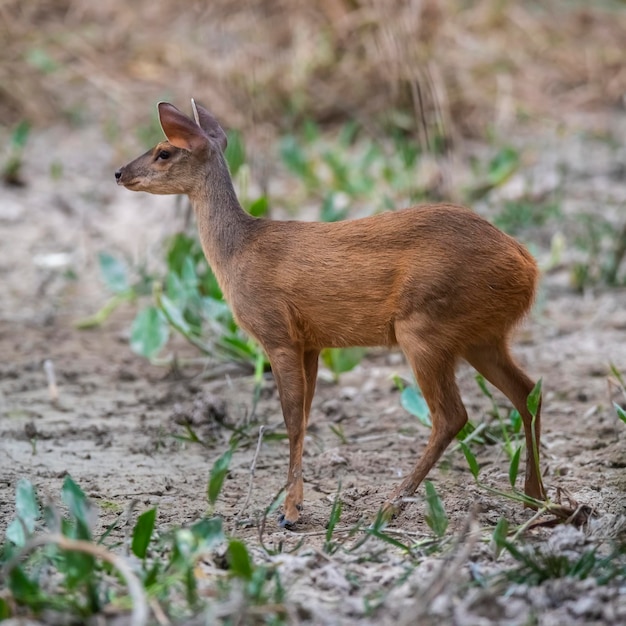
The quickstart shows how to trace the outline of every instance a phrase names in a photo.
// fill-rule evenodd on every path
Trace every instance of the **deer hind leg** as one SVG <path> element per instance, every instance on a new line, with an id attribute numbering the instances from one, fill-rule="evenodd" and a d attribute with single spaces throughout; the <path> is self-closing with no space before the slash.
<path id="1" fill-rule="evenodd" d="M 291 347 L 268 350 L 268 355 L 277 385 L 284 419 L 288 435 L 290 455 L 284 507 L 284 512 L 280 519 L 281 526 L 289 527 L 295 524 L 299 517 L 299 513 L 302 507 L 303 497 L 302 459 L 307 417 L 307 376 L 305 370 L 304 351 L 300 348 Z"/>
<path id="2" fill-rule="evenodd" d="M 540 407 L 533 423 L 532 417 L 527 407 L 527 399 L 534 386 L 533 382 L 515 363 L 511 356 L 505 340 L 501 339 L 468 348 L 463 356 L 469 363 L 491 383 L 507 396 L 522 417 L 524 428 L 526 444 L 526 460 L 525 493 L 529 496 L 538 500 L 545 500 L 545 493 L 540 474 L 535 462 L 534 447 L 539 451 L 540 441 Z M 533 429 L 535 443 L 533 443 Z"/>
<path id="3" fill-rule="evenodd" d="M 461 399 L 455 378 L 455 358 L 452 352 L 442 346 L 430 328 L 429 333 L 403 332 L 401 327 L 396 329 L 396 337 L 411 365 L 417 382 L 430 410 L 432 423 L 432 430 L 425 450 L 411 472 L 398 487 L 394 489 L 384 507 L 383 512 L 387 516 L 399 513 L 404 506 L 403 499 L 412 496 L 420 484 L 428 474 L 450 443 L 467 422 L 467 413 Z"/>

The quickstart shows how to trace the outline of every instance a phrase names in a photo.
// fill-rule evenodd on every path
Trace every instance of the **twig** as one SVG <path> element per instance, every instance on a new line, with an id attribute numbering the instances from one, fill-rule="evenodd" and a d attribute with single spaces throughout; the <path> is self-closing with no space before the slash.
<path id="1" fill-rule="evenodd" d="M 256 449 L 250 465 L 250 476 L 247 495 L 240 511 L 235 520 L 236 523 L 247 508 L 251 498 L 252 490 L 257 460 L 260 452 L 264 433 L 266 429 L 266 425 L 260 425 L 259 430 Z"/>
<path id="2" fill-rule="evenodd" d="M 134 573 L 126 559 L 113 553 L 101 546 L 84 540 L 71 539 L 60 534 L 47 533 L 32 538 L 17 554 L 6 563 L 2 570 L 2 577 L 6 577 L 26 554 L 39 547 L 53 544 L 64 550 L 86 553 L 109 563 L 119 571 L 126 583 L 132 602 L 132 608 L 130 626 L 145 626 L 148 622 L 148 607 L 145 592 L 138 578 Z"/>
<path id="3" fill-rule="evenodd" d="M 59 398 L 58 389 L 56 382 L 54 367 L 52 360 L 46 359 L 43 364 L 43 368 L 47 378 L 49 395 L 51 403 L 56 404 Z"/>

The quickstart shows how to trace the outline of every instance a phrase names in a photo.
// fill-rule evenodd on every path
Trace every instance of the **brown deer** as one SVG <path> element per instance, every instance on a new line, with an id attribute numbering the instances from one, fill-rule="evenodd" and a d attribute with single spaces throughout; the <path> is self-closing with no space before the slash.
<path id="1" fill-rule="evenodd" d="M 158 103 L 159 120 L 167 139 L 114 173 L 118 184 L 131 190 L 162 194 L 187 194 L 194 209 L 203 250 L 239 325 L 260 343 L 267 353 L 277 385 L 290 447 L 286 497 L 280 523 L 289 528 L 298 520 L 303 501 L 302 448 L 316 382 L 319 352 L 326 347 L 369 346 L 399 346 L 407 358 L 432 415 L 432 429 L 426 449 L 408 476 L 391 493 L 384 509 L 387 516 L 400 511 L 405 498 L 411 496 L 468 419 L 455 379 L 455 365 L 463 358 L 506 395 L 522 416 L 527 448 L 525 493 L 534 499 L 546 497 L 532 450 L 539 450 L 540 422 L 538 414 L 534 422 L 527 408 L 527 397 L 535 385 L 511 358 L 508 343 L 512 331 L 529 310 L 533 301 L 538 275 L 537 263 L 524 247 L 467 208 L 446 204 L 426 205 L 339 223 L 276 221 L 252 218 L 238 202 L 224 155 L 227 138 L 214 116 L 192 101 L 195 122 L 169 103 Z"/>

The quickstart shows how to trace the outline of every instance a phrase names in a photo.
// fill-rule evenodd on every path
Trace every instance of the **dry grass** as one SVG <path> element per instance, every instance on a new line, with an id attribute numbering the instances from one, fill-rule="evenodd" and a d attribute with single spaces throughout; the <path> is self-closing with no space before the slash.
<path id="1" fill-rule="evenodd" d="M 210 2 L 171 3 L 74 0 L 0 0 L 0 37 L 3 42 L 0 67 L 0 120 L 9 124 L 23 118 L 46 123 L 62 114 L 81 115 L 89 119 L 116 116 L 122 129 L 144 117 L 146 108 L 157 98 L 169 97 L 183 103 L 191 94 L 211 108 L 228 124 L 241 126 L 264 123 L 282 127 L 306 117 L 326 122 L 355 118 L 365 121 L 390 121 L 424 137 L 445 128 L 447 134 L 477 134 L 491 123 L 505 127 L 525 115 L 558 115 L 566 111 L 622 105 L 626 86 L 623 34 L 626 30 L 626 13 L 617 1 L 607 0 L 583 9 L 563 0 L 540 3 L 505 0 L 401 0 L 392 4 L 384 0 L 217 0 Z"/>

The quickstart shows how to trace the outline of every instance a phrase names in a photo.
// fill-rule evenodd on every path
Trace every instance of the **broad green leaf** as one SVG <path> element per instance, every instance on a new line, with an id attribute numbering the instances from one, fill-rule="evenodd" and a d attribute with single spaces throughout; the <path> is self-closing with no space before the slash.
<path id="1" fill-rule="evenodd" d="M 192 256 L 186 256 L 184 259 L 180 276 L 183 284 L 189 292 L 196 292 L 199 282 L 198 276 L 196 270 L 196 264 Z"/>
<path id="2" fill-rule="evenodd" d="M 480 467 L 473 453 L 468 445 L 463 442 L 459 443 L 468 463 L 470 470 L 475 480 L 477 480 L 480 472 Z"/>
<path id="3" fill-rule="evenodd" d="M 232 449 L 229 449 L 221 456 L 217 460 L 214 464 L 210 472 L 208 488 L 207 492 L 209 501 L 211 505 L 214 505 L 221 491 L 223 483 L 227 474 L 232 456 Z"/>
<path id="4" fill-rule="evenodd" d="M 82 489 L 74 482 L 70 475 L 66 476 L 63 484 L 61 493 L 63 502 L 68 506 L 70 513 L 76 522 L 74 537 L 80 539 L 91 540 L 91 532 L 90 528 L 91 524 L 91 507 L 87 498 Z M 81 570 L 86 567 L 85 562 L 77 557 L 75 560 Z"/>
<path id="5" fill-rule="evenodd" d="M 322 350 L 322 359 L 325 365 L 332 371 L 337 379 L 339 374 L 347 372 L 353 369 L 359 364 L 365 354 L 365 348 L 353 347 L 351 348 L 329 348 Z"/>
<path id="6" fill-rule="evenodd" d="M 79 588 L 90 582 L 96 574 L 97 567 L 95 558 L 92 555 L 76 551 L 68 550 L 59 550 L 65 560 L 61 569 L 65 575 L 65 582 L 69 590 Z M 86 536 L 78 538 L 87 540 Z"/>
<path id="7" fill-rule="evenodd" d="M 169 271 L 166 278 L 165 285 L 165 289 L 168 297 L 178 306 L 182 308 L 186 306 L 188 294 L 183 283 L 178 274 L 172 271 Z"/>
<path id="8" fill-rule="evenodd" d="M 509 419 L 511 426 L 512 432 L 516 434 L 521 431 L 522 423 L 522 419 L 520 413 L 516 409 L 512 409 L 509 415 Z"/>
<path id="9" fill-rule="evenodd" d="M 220 517 L 213 517 L 204 519 L 198 522 L 191 527 L 191 532 L 208 547 L 224 540 L 224 536 L 222 520 Z"/>
<path id="10" fill-rule="evenodd" d="M 242 579 L 248 581 L 252 578 L 253 570 L 253 566 L 247 549 L 244 543 L 236 539 L 230 539 L 228 549 L 230 571 L 237 577 Z"/>
<path id="11" fill-rule="evenodd" d="M 425 427 L 432 428 L 432 423 L 430 417 L 429 408 L 420 390 L 414 386 L 408 386 L 402 391 L 401 398 L 401 404 L 404 409 L 417 418 Z"/>
<path id="12" fill-rule="evenodd" d="M 193 258 L 194 253 L 197 245 L 195 240 L 184 233 L 177 233 L 170 241 L 167 253 L 167 263 L 169 270 L 174 272 L 181 276 L 183 272 L 183 267 L 189 258 Z"/>
<path id="13" fill-rule="evenodd" d="M 29 122 L 25 120 L 21 120 L 17 125 L 11 136 L 11 147 L 15 150 L 22 151 L 26 145 L 30 131 L 31 127 Z"/>
<path id="14" fill-rule="evenodd" d="M 8 576 L 9 580 L 9 588 L 14 599 L 19 603 L 27 606 L 37 602 L 41 595 L 41 590 L 36 581 L 32 580 L 28 577 L 20 566 L 15 566 L 10 572 Z"/>
<path id="15" fill-rule="evenodd" d="M 179 332 L 184 335 L 190 334 L 191 329 L 184 317 L 183 312 L 173 301 L 164 294 L 160 294 L 158 301 L 162 311 L 170 324 Z"/>
<path id="16" fill-rule="evenodd" d="M 114 293 L 119 293 L 129 290 L 129 283 L 126 265 L 120 260 L 114 257 L 110 254 L 106 252 L 102 252 L 98 254 L 99 267 L 102 279 L 108 289 Z"/>
<path id="17" fill-rule="evenodd" d="M 542 385 L 542 379 L 539 379 L 530 393 L 527 399 L 527 407 L 530 413 L 533 417 L 537 415 L 541 399 Z"/>
<path id="18" fill-rule="evenodd" d="M 626 424 L 626 412 L 620 405 L 615 402 L 613 404 L 617 414 L 620 419 Z"/>
<path id="19" fill-rule="evenodd" d="M 442 537 L 446 532 L 448 525 L 448 518 L 443 507 L 441 500 L 433 484 L 429 481 L 425 481 L 426 501 L 426 512 L 424 518 L 428 525 L 437 537 Z"/>
<path id="20" fill-rule="evenodd" d="M 323 201 L 320 211 L 320 220 L 326 222 L 335 222 L 344 220 L 348 214 L 348 208 L 342 208 L 340 209 L 335 206 L 335 194 L 331 192 L 326 195 Z"/>
<path id="21" fill-rule="evenodd" d="M 169 337 L 169 326 L 163 314 L 155 306 L 149 306 L 138 313 L 133 322 L 131 328 L 131 349 L 138 354 L 149 359 L 157 355 L 166 343 Z"/>
<path id="22" fill-rule="evenodd" d="M 27 538 L 24 528 L 30 534 L 34 533 L 36 520 L 41 516 L 40 509 L 35 490 L 32 484 L 27 479 L 20 479 L 17 484 L 16 491 L 16 513 L 19 519 L 13 520 L 9 525 L 6 532 L 6 537 L 15 544 L 21 547 L 25 545 Z"/>
<path id="23" fill-rule="evenodd" d="M 157 512 L 155 507 L 146 511 L 139 516 L 133 532 L 131 548 L 133 553 L 140 559 L 144 559 L 146 555 L 147 549 L 151 539 L 154 528 Z"/>
<path id="24" fill-rule="evenodd" d="M 514 487 L 518 474 L 520 459 L 521 451 L 522 447 L 520 445 L 515 451 L 512 457 L 510 462 L 509 473 L 509 478 L 511 486 Z"/>
<path id="25" fill-rule="evenodd" d="M 269 208 L 269 202 L 267 196 L 261 196 L 249 205 L 248 210 L 249 214 L 255 217 L 264 217 L 268 214 Z"/>
<path id="26" fill-rule="evenodd" d="M 8 602 L 4 598 L 0 597 L 0 621 L 7 620 L 11 615 L 11 611 Z"/>

